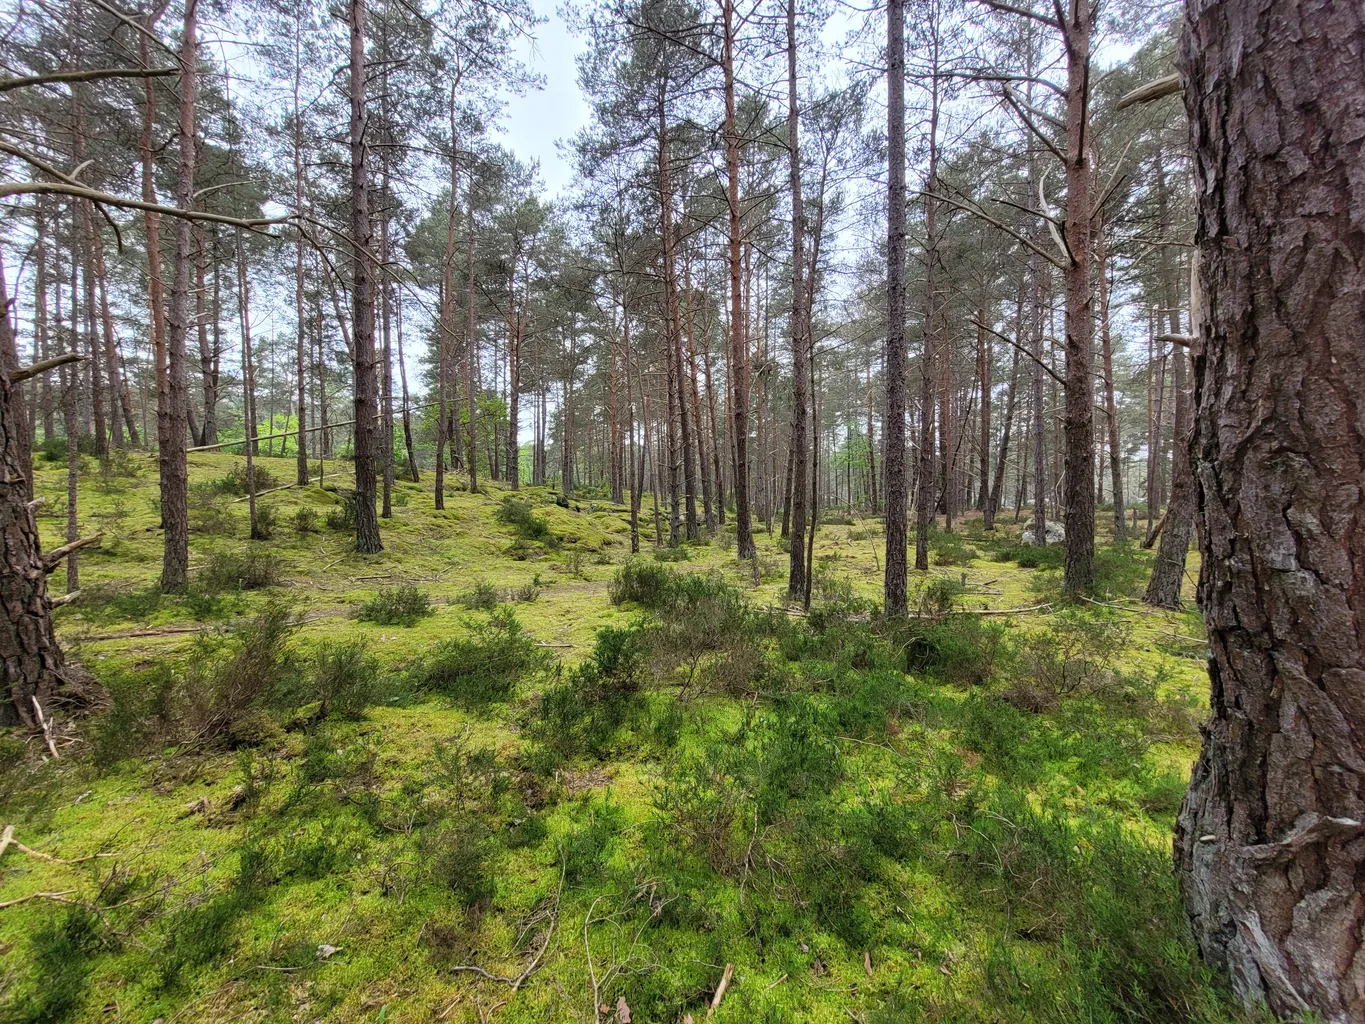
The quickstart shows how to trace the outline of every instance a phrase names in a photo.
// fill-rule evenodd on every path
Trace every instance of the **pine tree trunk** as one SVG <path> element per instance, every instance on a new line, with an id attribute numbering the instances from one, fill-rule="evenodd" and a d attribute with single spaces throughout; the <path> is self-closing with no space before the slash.
<path id="1" fill-rule="evenodd" d="M 164 416 L 163 443 L 159 456 L 164 544 L 161 587 L 166 592 L 180 592 L 188 588 L 188 491 L 186 437 L 188 413 L 186 340 L 189 327 L 189 295 L 191 288 L 192 236 L 190 220 L 181 218 L 176 225 L 176 254 L 168 324 L 166 404 L 158 410 L 159 423 Z M 180 95 L 177 140 L 179 157 L 176 197 L 179 208 L 188 210 L 193 206 L 196 147 L 195 132 L 195 103 L 197 91 L 197 0 L 187 0 L 184 13 L 180 58 Z"/>
<path id="2" fill-rule="evenodd" d="M 755 558 L 756 550 L 752 535 L 749 487 L 749 375 L 741 292 L 741 236 L 739 182 L 739 131 L 736 118 L 735 81 L 735 21 L 734 0 L 722 0 L 723 28 L 724 120 L 725 159 L 727 180 L 729 247 L 731 360 L 730 388 L 732 400 L 731 414 L 734 426 L 734 480 L 737 556 L 741 561 Z"/>
<path id="3" fill-rule="evenodd" d="M 1113 539 L 1117 542 L 1126 539 L 1125 508 L 1122 468 L 1122 452 L 1114 382 L 1110 317 L 1109 313 L 1110 293 L 1105 225 L 1101 220 L 1096 229 L 1096 255 L 1100 310 L 1102 365 L 1105 393 L 1105 408 L 1114 516 Z"/>
<path id="4" fill-rule="evenodd" d="M 907 609 L 907 586 L 908 500 L 906 474 L 906 447 L 905 312 L 906 294 L 905 269 L 906 220 L 905 167 L 905 105 L 904 0 L 889 0 L 887 17 L 888 101 L 888 322 L 885 357 L 886 397 L 883 470 L 884 474 L 885 533 L 884 612 L 889 616 L 905 615 Z"/>
<path id="5" fill-rule="evenodd" d="M 0 653 L 8 699 L 0 705 L 0 726 L 38 727 L 40 715 L 50 720 L 54 695 L 63 682 L 85 682 L 84 674 L 74 665 L 66 664 L 53 630 L 47 584 L 47 574 L 30 499 L 24 442 L 26 422 L 17 416 L 14 400 L 20 386 L 11 383 L 8 365 L 0 371 L 0 545 L 0 586 L 5 614 L 0 617 Z M 8 316 L 0 316 L 0 350 L 14 347 Z"/>
<path id="6" fill-rule="evenodd" d="M 310 481 L 307 439 L 307 399 L 305 354 L 307 343 L 304 307 L 305 297 L 305 244 L 301 229 L 297 234 L 295 248 L 296 378 L 297 382 L 296 415 L 298 433 L 296 439 L 296 484 L 305 487 Z M 296 216 L 304 216 L 304 179 L 302 145 L 301 100 L 302 74 L 301 52 L 302 42 L 302 4 L 296 10 L 293 39 L 294 69 L 292 88 L 293 112 L 292 133 Z"/>
<path id="7" fill-rule="evenodd" d="M 805 599 L 807 569 L 803 539 L 806 533 L 807 515 L 807 466 L 809 458 L 807 375 L 808 333 L 806 329 L 805 294 L 805 224 L 799 141 L 799 114 L 797 84 L 796 0 L 787 0 L 786 11 L 789 174 L 792 212 L 792 273 L 791 336 L 793 399 L 790 450 L 790 527 L 784 514 L 782 534 L 787 537 L 789 529 L 794 542 L 790 543 L 788 595 L 791 600 Z"/>
<path id="8" fill-rule="evenodd" d="M 1065 320 L 1064 509 L 1065 541 L 1063 589 L 1072 594 L 1088 592 L 1094 583 L 1095 499 L 1091 468 L 1093 460 L 1093 329 L 1089 270 L 1090 260 L 1092 177 L 1088 142 L 1089 118 L 1090 56 L 1093 10 L 1088 0 L 1072 3 L 1065 27 L 1068 73 L 1066 104 L 1067 138 L 1065 237 L 1070 256 L 1066 272 Z"/>
<path id="9" fill-rule="evenodd" d="M 1190 396 L 1187 389 L 1184 354 L 1178 350 L 1173 354 L 1175 401 L 1171 494 L 1164 520 L 1157 556 L 1144 598 L 1148 604 L 1173 610 L 1181 607 L 1181 589 L 1196 510 L 1196 495 L 1189 450 L 1192 424 Z"/>
<path id="10" fill-rule="evenodd" d="M 478 489 L 476 415 L 479 375 L 479 340 L 477 336 L 474 300 L 475 296 L 475 265 L 474 175 L 471 167 L 468 197 L 466 251 L 466 327 L 464 336 L 465 358 L 465 389 L 467 409 L 467 450 L 470 493 L 476 493 Z"/>
<path id="11" fill-rule="evenodd" d="M 1360 329 L 1365 319 L 1365 187 L 1360 176 L 1365 105 L 1365 15 L 1359 3 L 1300 3 L 1295 0 L 1191 0 L 1179 57 L 1190 124 L 1204 316 L 1193 350 L 1195 387 L 1194 442 L 1197 490 L 1203 520 L 1200 599 L 1209 630 L 1213 713 L 1177 826 L 1175 850 L 1185 903 L 1206 959 L 1229 972 L 1236 992 L 1288 1018 L 1314 1013 L 1326 1024 L 1365 1021 L 1365 823 L 1365 538 L 1359 513 L 1365 448 L 1360 421 L 1360 397 L 1365 391 Z"/>
<path id="12" fill-rule="evenodd" d="M 377 386 L 374 311 L 374 275 L 365 129 L 365 87 L 366 65 L 364 28 L 365 0 L 350 0 L 350 182 L 351 244 L 355 250 L 353 256 L 352 327 L 354 408 L 355 502 L 356 551 L 365 555 L 383 550 L 375 507 L 377 433 Z"/>

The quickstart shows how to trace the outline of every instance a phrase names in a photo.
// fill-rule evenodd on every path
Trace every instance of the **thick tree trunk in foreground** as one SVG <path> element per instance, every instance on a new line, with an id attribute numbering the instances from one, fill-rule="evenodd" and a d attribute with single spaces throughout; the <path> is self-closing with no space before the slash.
<path id="1" fill-rule="evenodd" d="M 885 515 L 885 545 L 884 614 L 903 615 L 907 609 L 907 542 L 908 524 L 905 425 L 906 401 L 905 366 L 905 241 L 904 1 L 889 0 L 887 38 L 888 86 L 888 325 L 885 356 L 886 396 L 886 421 L 883 429 L 885 450 L 883 460 Z"/>
<path id="2" fill-rule="evenodd" d="M 1213 714 L 1178 823 L 1175 850 L 1186 906 L 1206 958 L 1230 973 L 1235 991 L 1286 1016 L 1315 1012 L 1328 1024 L 1365 1020 L 1365 890 L 1365 630 L 1365 523 L 1360 516 L 1365 451 L 1359 397 L 1365 393 L 1365 185 L 1359 170 L 1365 163 L 1365 15 L 1360 4 L 1285 0 L 1192 0 L 1179 56 L 1191 126 L 1205 323 L 1194 346 L 1196 482 L 1203 519 L 1201 601 L 1209 626 Z"/>
<path id="3" fill-rule="evenodd" d="M 9 364 L 0 369 L 0 607 L 0 656 L 8 699 L 0 702 L 0 726 L 39 726 L 39 717 L 50 719 L 54 694 L 61 683 L 75 680 L 76 667 L 66 665 L 52 627 L 46 567 L 40 550 L 37 527 L 29 502 L 29 476 L 26 419 L 16 414 L 21 407 L 14 402 L 22 385 L 11 384 Z M 8 316 L 0 315 L 0 349 L 13 350 Z"/>
<path id="4" fill-rule="evenodd" d="M 355 506 L 356 550 L 367 555 L 383 550 L 375 508 L 377 432 L 377 376 L 374 315 L 374 270 L 372 254 L 372 226 L 369 211 L 365 137 L 365 73 L 364 0 L 352 0 L 350 7 L 350 74 L 351 242 L 354 247 L 353 259 L 352 330 L 354 369 L 354 444 L 356 483 Z"/>

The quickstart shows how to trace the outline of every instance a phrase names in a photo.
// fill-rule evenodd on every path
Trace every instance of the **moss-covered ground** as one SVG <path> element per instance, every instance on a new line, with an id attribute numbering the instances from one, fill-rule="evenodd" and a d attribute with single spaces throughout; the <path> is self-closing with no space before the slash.
<path id="1" fill-rule="evenodd" d="M 95 709 L 64 715 L 57 761 L 33 738 L 4 738 L 0 814 L 19 842 L 0 858 L 0 1020 L 57 1022 L 376 1021 L 702 1021 L 733 964 L 713 1021 L 1240 1021 L 1201 966 L 1181 919 L 1168 850 L 1207 688 L 1198 614 L 1156 612 L 1138 603 L 1151 553 L 1101 540 L 1101 603 L 1063 602 L 1051 553 L 1020 552 L 1012 514 L 988 537 L 976 516 L 933 538 L 935 567 L 912 577 L 921 616 L 907 625 L 879 621 L 881 523 L 827 512 L 817 540 L 813 614 L 787 609 L 783 542 L 760 528 L 758 566 L 736 563 L 732 532 L 656 561 L 649 503 L 640 527 L 645 554 L 630 564 L 627 510 L 580 495 L 561 508 L 547 489 L 522 489 L 529 508 L 505 509 L 506 490 L 451 491 L 437 513 L 430 481 L 397 484 L 380 556 L 354 554 L 339 494 L 313 485 L 264 495 L 273 538 L 248 541 L 239 455 L 191 455 L 192 590 L 162 597 L 155 461 L 140 454 L 89 468 L 81 481 L 81 532 L 104 531 L 104 545 L 80 553 L 81 599 L 57 612 L 59 638 L 108 690 Z M 65 467 L 39 463 L 44 546 L 65 540 Z M 357 620 L 362 604 L 406 584 L 431 604 L 408 623 Z M 293 460 L 259 460 L 279 484 L 293 479 Z"/>

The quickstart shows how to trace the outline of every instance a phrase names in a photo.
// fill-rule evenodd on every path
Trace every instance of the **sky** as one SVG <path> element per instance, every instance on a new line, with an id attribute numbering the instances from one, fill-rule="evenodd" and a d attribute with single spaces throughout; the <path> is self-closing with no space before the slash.
<path id="1" fill-rule="evenodd" d="M 518 42 L 519 55 L 531 70 L 543 76 L 546 82 L 543 89 L 530 91 L 524 96 L 510 97 L 502 116 L 501 141 L 524 159 L 536 159 L 540 162 L 541 176 L 552 196 L 566 189 L 572 178 L 572 165 L 557 150 L 556 143 L 569 138 L 589 121 L 589 108 L 577 86 L 575 57 L 584 47 L 584 41 L 571 33 L 555 8 L 555 0 L 532 0 L 532 7 L 548 20 L 537 28 L 534 42 L 524 39 Z"/>

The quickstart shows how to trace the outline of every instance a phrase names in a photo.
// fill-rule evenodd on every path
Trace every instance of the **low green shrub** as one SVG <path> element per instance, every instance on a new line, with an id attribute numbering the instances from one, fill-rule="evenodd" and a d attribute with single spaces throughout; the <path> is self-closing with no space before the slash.
<path id="1" fill-rule="evenodd" d="M 359 607 L 356 613 L 357 620 L 388 626 L 398 625 L 411 627 L 423 618 L 435 613 L 428 595 L 412 584 L 401 584 L 395 587 L 381 589 Z"/>
<path id="2" fill-rule="evenodd" d="M 564 680 L 546 689 L 536 703 L 527 731 L 563 757 L 582 753 L 599 758 L 606 756 L 621 746 L 623 730 L 628 726 L 644 726 L 647 720 L 647 704 L 639 691 L 648 650 L 646 632 L 640 625 L 623 628 L 607 626 L 597 631 L 593 657 L 573 669 Z"/>
<path id="3" fill-rule="evenodd" d="M 252 534 L 252 540 L 271 540 L 278 525 L 277 506 L 261 502 L 257 504 L 255 525 Z"/>
<path id="4" fill-rule="evenodd" d="M 459 595 L 456 599 L 459 604 L 471 610 L 491 611 L 501 603 L 498 589 L 486 580 L 478 580 L 473 588 Z"/>
<path id="5" fill-rule="evenodd" d="M 938 620 L 911 620 L 904 625 L 902 635 L 907 671 L 920 673 L 936 681 L 961 686 L 979 685 L 991 681 L 1001 664 L 1013 655 L 1005 625 L 982 616 L 963 614 L 950 614 Z"/>
<path id="6" fill-rule="evenodd" d="M 319 517 L 316 510 L 309 506 L 305 505 L 297 508 L 292 518 L 292 526 L 296 533 L 301 536 L 318 532 Z"/>
<path id="7" fill-rule="evenodd" d="M 424 655 L 415 669 L 416 681 L 424 688 L 445 695 L 463 706 L 481 706 L 508 700 L 518 681 L 545 668 L 551 660 L 548 652 L 538 647 L 511 609 L 501 608 L 494 611 L 485 619 L 471 619 L 466 622 L 467 636 L 454 637 L 437 644 Z"/>
<path id="8" fill-rule="evenodd" d="M 955 533 L 935 531 L 930 534 L 929 541 L 935 564 L 942 566 L 965 566 L 981 556 L 979 551 L 970 545 L 961 537 Z"/>
<path id="9" fill-rule="evenodd" d="M 255 548 L 236 550 L 219 548 L 211 552 L 204 566 L 199 572 L 197 582 L 204 591 L 211 593 L 239 590 L 256 590 L 278 585 L 283 575 L 283 562 L 275 553 Z"/>
<path id="10" fill-rule="evenodd" d="M 248 494 L 250 482 L 254 482 L 254 489 L 256 493 L 279 486 L 280 482 L 271 471 L 259 462 L 254 462 L 249 476 L 245 462 L 234 464 L 224 476 L 213 481 L 208 486 L 218 494 L 241 496 Z"/>
<path id="11" fill-rule="evenodd" d="M 314 652 L 310 679 L 314 697 L 319 703 L 319 717 L 360 718 L 374 700 L 380 671 L 378 663 L 363 640 L 354 639 L 347 641 L 325 641 Z"/>
<path id="12" fill-rule="evenodd" d="M 328 529 L 335 532 L 346 533 L 353 532 L 355 528 L 356 509 L 354 495 L 339 492 L 339 503 L 331 507 L 328 511 L 325 519 L 325 523 Z"/>
<path id="13" fill-rule="evenodd" d="M 556 546 L 556 539 L 550 528 L 548 521 L 534 513 L 532 505 L 526 501 L 507 494 L 503 499 L 497 511 L 497 518 L 505 524 L 513 527 L 519 537 L 548 546 Z"/>

